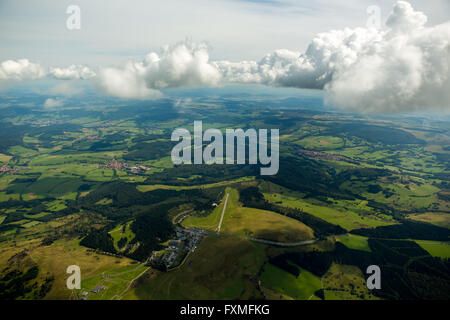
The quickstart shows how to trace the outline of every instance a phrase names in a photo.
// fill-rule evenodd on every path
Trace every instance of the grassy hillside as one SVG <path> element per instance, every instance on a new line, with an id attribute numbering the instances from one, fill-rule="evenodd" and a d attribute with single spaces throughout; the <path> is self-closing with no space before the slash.
<path id="1" fill-rule="evenodd" d="M 132 298 L 147 299 L 236 299 L 262 298 L 261 294 L 257 289 L 257 275 L 265 259 L 264 246 L 245 240 L 234 237 L 212 235 L 205 238 L 195 252 L 189 256 L 184 264 L 178 269 L 164 273 L 155 272 L 141 279 L 138 286 L 125 294 L 124 299 Z"/>
<path id="2" fill-rule="evenodd" d="M 269 211 L 251 208 L 238 207 L 234 210 L 224 217 L 224 221 L 223 232 L 227 233 L 280 242 L 294 242 L 313 238 L 313 230 L 309 227 L 298 221 L 288 217 Z"/>

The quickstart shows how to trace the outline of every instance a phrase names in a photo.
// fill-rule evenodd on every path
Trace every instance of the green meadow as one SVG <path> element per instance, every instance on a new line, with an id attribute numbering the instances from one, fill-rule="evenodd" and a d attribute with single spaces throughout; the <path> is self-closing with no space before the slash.
<path id="1" fill-rule="evenodd" d="M 343 139 L 339 138 L 340 137 L 326 136 L 311 136 L 313 137 L 308 137 L 303 139 L 296 142 L 295 143 L 300 145 L 304 148 L 306 149 L 321 150 L 331 150 L 343 147 L 344 143 Z"/>
<path id="2" fill-rule="evenodd" d="M 339 225 L 343 228 L 349 231 L 355 229 L 366 227 L 374 227 L 393 224 L 394 222 L 372 214 L 359 214 L 354 211 L 346 210 L 320 205 L 313 204 L 302 199 L 288 194 L 272 193 L 264 193 L 265 198 L 270 202 L 282 205 L 283 206 L 299 209 L 305 212 L 313 215 L 335 224 Z"/>
<path id="3" fill-rule="evenodd" d="M 203 239 L 196 251 L 190 255 L 181 267 L 172 271 L 162 273 L 155 271 L 147 276 L 138 287 L 132 289 L 124 295 L 124 299 L 232 299 L 237 297 L 241 299 L 261 298 L 257 285 L 252 279 L 257 275 L 265 259 L 264 246 L 245 240 L 234 237 L 210 235 Z"/>
<path id="4" fill-rule="evenodd" d="M 450 243 L 448 242 L 427 241 L 421 240 L 415 240 L 415 242 L 428 252 L 434 257 L 438 257 L 446 259 L 450 259 Z"/>
<path id="5" fill-rule="evenodd" d="M 264 270 L 261 277 L 261 282 L 263 286 L 268 287 L 292 298 L 298 300 L 308 300 L 313 298 L 316 291 L 322 288 L 322 284 L 320 279 L 309 272 L 300 268 L 301 272 L 297 278 L 293 275 L 269 263 L 264 266 Z"/>
<path id="6" fill-rule="evenodd" d="M 407 256 L 410 262 L 417 258 L 432 267 L 410 274 L 409 266 L 396 265 L 409 276 L 402 279 L 408 288 L 434 296 L 438 290 L 428 290 L 427 285 L 448 281 L 426 271 L 444 266 L 438 258 L 450 258 L 450 251 L 445 232 L 450 226 L 448 170 L 449 143 L 447 122 L 430 120 L 423 129 L 416 119 L 383 119 L 297 108 L 287 99 L 265 101 L 265 93 L 256 99 L 248 92 L 241 98 L 213 94 L 204 99 L 184 99 L 183 106 L 172 106 L 172 101 L 146 100 L 129 104 L 125 101 L 93 100 L 78 106 L 62 106 L 58 112 L 45 110 L 26 101 L 20 108 L 0 106 L 6 116 L 0 131 L 0 247 L 0 279 L 12 270 L 25 271 L 31 266 L 38 266 L 38 276 L 23 286 L 30 286 L 31 291 L 9 298 L 28 299 L 75 299 L 97 287 L 104 287 L 100 292 L 87 295 L 90 300 L 127 299 L 316 299 L 335 300 L 376 299 L 378 294 L 367 290 L 365 276 L 358 265 L 342 265 L 338 251 L 331 255 L 338 241 L 349 249 L 348 263 L 358 263 L 360 256 L 384 255 L 390 260 L 389 250 L 377 252 L 369 238 L 347 233 L 362 228 L 389 227 L 379 229 L 383 242 L 396 236 L 395 231 L 415 222 L 432 231 L 412 239 L 444 238 L 440 241 L 412 240 L 437 259 Z M 280 130 L 280 169 L 275 176 L 260 176 L 259 166 L 173 165 L 170 155 L 170 135 L 174 128 L 192 128 L 192 118 L 202 119 L 205 128 L 276 128 Z M 194 226 L 208 231 L 194 251 L 177 257 L 178 267 L 165 272 L 144 265 L 153 251 L 158 251 L 176 237 L 176 229 Z M 327 259 L 332 257 L 331 267 L 318 277 L 313 269 L 305 267 L 297 277 L 271 264 L 278 255 L 312 251 Z M 82 290 L 76 292 L 66 289 L 66 267 L 71 264 L 80 265 L 82 272 Z M 128 170 L 100 168 L 113 159 L 134 166 L 147 166 L 148 170 L 132 173 Z M 289 217 L 293 211 L 286 208 L 294 208 L 325 221 L 321 223 L 309 216 L 304 223 Z M 221 229 L 217 232 L 227 193 L 229 195 Z M 286 244 L 315 238 L 314 243 L 286 246 Z M 263 244 L 249 238 L 271 240 L 278 244 Z M 51 284 L 41 296 L 39 291 L 47 281 Z M 402 296 L 406 291 L 401 288 L 390 297 Z M 358 230 L 362 234 L 372 234 L 373 230 Z M 321 152 L 300 154 L 303 149 Z M 7 102 L 15 106 L 18 101 Z"/>

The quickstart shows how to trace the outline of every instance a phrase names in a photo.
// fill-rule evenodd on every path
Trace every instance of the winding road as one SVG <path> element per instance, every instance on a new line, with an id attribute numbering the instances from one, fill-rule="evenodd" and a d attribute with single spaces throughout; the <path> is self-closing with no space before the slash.
<path id="1" fill-rule="evenodd" d="M 247 237 L 247 239 L 252 241 L 261 243 L 266 244 L 277 246 L 288 247 L 301 246 L 305 245 L 312 244 L 318 241 L 318 239 L 313 239 L 296 242 L 288 243 L 272 241 L 268 240 L 260 239 L 255 238 Z"/>

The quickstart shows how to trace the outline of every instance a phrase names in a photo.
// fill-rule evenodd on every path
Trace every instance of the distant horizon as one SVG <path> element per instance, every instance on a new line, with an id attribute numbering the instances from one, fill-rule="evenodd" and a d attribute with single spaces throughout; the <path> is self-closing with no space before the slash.
<path id="1" fill-rule="evenodd" d="M 41 80 L 38 91 L 34 83 L 23 82 L 18 86 L 11 86 L 8 90 L 4 88 L 0 97 L 0 109 L 17 106 L 41 109 L 46 108 L 43 103 L 49 99 L 55 99 L 63 103 L 50 109 L 63 110 L 84 107 L 77 102 L 84 101 L 87 96 L 95 99 L 88 102 L 89 108 L 102 107 L 108 107 L 102 103 L 112 102 L 114 107 L 125 107 L 129 105 L 140 104 L 157 105 L 159 101 L 172 101 L 174 105 L 178 103 L 185 103 L 187 99 L 195 99 L 189 102 L 190 107 L 195 107 L 195 102 L 201 103 L 204 99 L 216 96 L 223 99 L 223 95 L 233 97 L 233 99 L 248 99 L 255 101 L 265 98 L 283 101 L 289 99 L 297 106 L 283 107 L 301 110 L 331 112 L 341 114 L 358 114 L 348 110 L 343 110 L 324 103 L 326 92 L 321 89 L 310 89 L 278 87 L 254 84 L 238 85 L 225 85 L 218 87 L 172 88 L 162 90 L 163 95 L 152 100 L 126 99 L 104 95 L 95 90 L 91 81 L 74 80 L 83 91 L 72 96 L 60 96 L 49 92 L 59 80 Z M 413 112 L 394 113 L 360 114 L 369 117 L 394 119 L 404 117 L 410 117 L 434 120 L 441 120 L 450 121 L 450 113 L 434 111 L 411 111 Z M 24 96 L 35 97 L 37 104 L 22 103 L 20 97 Z M 7 106 L 3 102 L 8 100 L 14 98 L 15 103 Z"/>
<path id="2" fill-rule="evenodd" d="M 327 105 L 363 114 L 423 112 L 437 112 L 448 113 L 450 109 L 450 50 L 450 4 L 445 1 L 435 1 L 433 7 L 414 0 L 404 1 L 380 0 L 375 4 L 365 0 L 345 4 L 335 4 L 331 1 L 310 4 L 302 0 L 259 1 L 255 0 L 211 1 L 200 12 L 193 12 L 193 7 L 174 1 L 170 5 L 177 5 L 177 10 L 161 4 L 152 8 L 143 3 L 130 5 L 120 1 L 112 5 L 94 4 L 82 1 L 76 5 L 59 4 L 55 7 L 50 6 L 51 1 L 42 1 L 42 7 L 24 6 L 8 1 L 2 2 L 0 14 L 0 37 L 2 49 L 0 53 L 0 94 L 4 94 L 10 87 L 20 89 L 23 81 L 39 93 L 47 80 L 54 79 L 54 87 L 48 90 L 49 97 L 75 97 L 87 89 L 97 91 L 96 94 L 133 100 L 156 100 L 171 91 L 226 86 L 257 85 L 277 88 L 324 89 Z M 246 43 L 229 47 L 227 53 L 216 42 L 231 38 L 242 33 Z M 188 20 L 190 15 L 202 17 L 182 33 L 186 24 L 173 22 L 174 17 Z M 110 24 L 116 12 L 124 13 L 121 17 L 129 22 L 122 27 Z M 204 22 L 216 16 L 217 20 L 206 37 Z M 148 44 L 137 48 L 126 42 L 136 38 Z M 236 20 L 232 26 L 223 15 L 231 9 Z M 103 61 L 89 60 L 98 55 L 100 47 Z M 148 19 L 159 10 L 162 14 L 153 20 Z M 298 28 L 295 23 L 308 24 L 308 28 Z M 263 44 L 257 54 L 248 52 Z M 39 53 L 45 57 L 59 56 L 45 61 L 40 58 Z M 168 31 L 162 26 L 172 26 L 177 30 Z M 247 26 L 236 33 L 238 25 Z M 156 27 L 153 23 L 169 20 Z M 113 58 L 119 50 L 121 59 Z M 155 36 L 157 40 L 144 36 L 148 34 Z M 1 15 L 9 11 L 11 18 Z M 110 44 L 111 37 L 118 41 Z M 78 59 L 68 58 L 74 54 Z"/>

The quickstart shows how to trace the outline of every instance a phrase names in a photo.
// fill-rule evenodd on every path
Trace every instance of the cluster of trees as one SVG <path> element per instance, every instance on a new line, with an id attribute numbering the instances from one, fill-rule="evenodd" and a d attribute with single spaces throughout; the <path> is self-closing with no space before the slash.
<path id="1" fill-rule="evenodd" d="M 231 180 L 244 177 L 259 175 L 259 167 L 255 165 L 229 165 L 204 164 L 200 165 L 180 165 L 167 169 L 162 172 L 154 173 L 147 179 L 145 183 L 152 184 L 165 184 L 181 186 L 186 185 L 198 185 L 219 182 L 226 180 Z"/>
<path id="2" fill-rule="evenodd" d="M 145 211 L 136 216 L 134 221 L 131 225 L 131 229 L 135 235 L 133 239 L 130 243 L 130 248 L 121 254 L 125 255 L 137 260 L 145 261 L 153 250 L 161 249 L 160 243 L 168 240 L 174 234 L 174 229 L 172 224 L 167 217 L 168 210 L 174 206 L 174 203 L 164 203 L 150 207 Z M 80 241 L 80 245 L 110 253 L 117 254 L 114 244 L 114 240 L 108 232 L 116 225 L 110 224 L 101 229 L 92 231 Z M 124 247 L 124 240 L 118 242 L 118 248 Z M 132 252 L 133 245 L 138 245 Z"/>
<path id="3" fill-rule="evenodd" d="M 123 159 L 131 161 L 144 161 L 158 159 L 168 156 L 170 156 L 173 147 L 175 143 L 169 140 L 157 140 L 159 141 L 147 142 L 139 142 L 130 149 L 129 152 L 123 155 Z"/>
<path id="4" fill-rule="evenodd" d="M 297 277 L 300 273 L 300 269 L 299 266 L 307 270 L 320 277 L 321 277 L 327 272 L 333 261 L 333 258 L 331 254 L 323 254 L 322 252 L 314 251 L 308 252 L 290 252 L 279 255 L 269 259 L 270 263 L 292 274 Z"/>
<path id="5" fill-rule="evenodd" d="M 91 232 L 85 237 L 80 241 L 80 245 L 90 248 L 112 253 L 117 253 L 114 246 L 114 242 L 111 236 L 108 232 L 108 228 L 103 228 L 99 230 L 95 230 Z"/>
<path id="6" fill-rule="evenodd" d="M 450 230 L 446 228 L 437 226 L 431 224 L 420 222 L 405 220 L 400 220 L 401 224 L 390 225 L 386 226 L 381 226 L 374 228 L 364 228 L 353 230 L 350 233 L 375 238 L 405 239 L 419 239 L 424 240 L 447 241 L 450 239 Z"/>
<path id="7" fill-rule="evenodd" d="M 371 265 L 380 265 L 382 276 L 382 290 L 373 290 L 374 294 L 387 299 L 437 299 L 448 300 L 450 296 L 450 260 L 433 257 L 413 241 L 395 240 L 367 239 L 371 252 L 349 249 L 338 241 L 333 251 L 290 252 L 271 258 L 269 262 L 298 277 L 299 272 L 295 265 L 309 271 L 317 276 L 322 277 L 328 270 L 332 263 L 357 266 L 365 276 L 367 267 Z"/>
<path id="8" fill-rule="evenodd" d="M 95 205 L 96 202 L 105 198 L 113 199 L 113 201 L 109 208 L 113 207 L 120 208 L 128 207 L 134 205 L 151 205 L 173 197 L 178 193 L 174 190 L 167 190 L 159 189 L 144 193 L 137 190 L 136 185 L 119 181 L 103 183 L 94 190 L 81 199 L 79 199 L 79 204 L 83 207 L 89 208 Z"/>
<path id="9" fill-rule="evenodd" d="M 31 129 L 27 130 L 31 136 L 35 136 L 39 135 L 39 140 L 54 142 L 54 136 L 62 136 L 66 134 L 64 133 L 71 132 L 82 132 L 82 126 L 77 124 L 71 123 L 65 123 L 63 124 L 54 124 L 46 126 L 30 127 Z"/>
<path id="10" fill-rule="evenodd" d="M 385 126 L 371 125 L 370 124 L 358 121 L 352 121 L 345 123 L 339 123 L 333 122 L 333 125 L 328 127 L 325 134 L 336 136 L 349 135 L 364 139 L 372 143 L 380 142 L 387 145 L 423 144 L 426 142 L 417 138 L 412 134 L 403 130 L 398 129 Z"/>
<path id="11" fill-rule="evenodd" d="M 132 240 L 132 244 L 138 242 L 139 242 L 139 247 L 129 255 L 131 257 L 137 260 L 144 261 L 148 258 L 152 251 L 160 248 L 160 243 L 168 240 L 174 233 L 174 228 L 167 216 L 167 211 L 173 206 L 162 204 L 151 209 L 147 212 L 138 216 L 130 227 L 136 237 Z"/>
<path id="12" fill-rule="evenodd" d="M 135 185 L 116 181 L 103 184 L 83 198 L 79 200 L 80 207 L 86 211 L 99 213 L 111 221 L 102 229 L 89 232 L 79 244 L 95 249 L 117 254 L 112 237 L 108 232 L 118 224 L 132 220 L 131 229 L 135 236 L 130 242 L 127 250 L 120 253 L 137 260 L 145 261 L 152 251 L 160 248 L 159 244 L 168 240 L 174 233 L 173 225 L 168 217 L 168 211 L 188 202 L 197 212 L 207 213 L 213 210 L 212 204 L 218 201 L 223 193 L 225 187 L 219 187 L 204 189 L 180 190 L 172 190 L 158 189 L 146 192 L 139 192 Z M 112 203 L 107 206 L 95 203 L 104 198 L 112 199 Z M 123 247 L 126 240 L 122 239 L 118 244 L 119 248 Z"/>
<path id="13" fill-rule="evenodd" d="M 331 195 L 335 197 L 341 193 L 338 188 L 334 187 L 335 170 L 324 165 L 312 159 L 291 157 L 280 157 L 280 164 L 278 174 L 271 176 L 263 176 L 262 178 L 267 181 L 274 183 L 289 189 L 302 192 L 312 197 L 321 197 L 326 198 Z"/>
<path id="14" fill-rule="evenodd" d="M 89 141 L 81 140 L 79 141 L 89 144 L 88 150 L 93 152 L 106 151 L 122 150 L 127 149 L 127 145 L 126 140 L 128 136 L 122 133 L 115 133 L 103 136 L 102 135 L 102 139 L 91 144 Z"/>
<path id="15" fill-rule="evenodd" d="M 121 237 L 117 244 L 118 248 L 120 249 L 122 248 L 127 244 L 128 240 L 126 237 L 122 237 L 122 239 Z"/>
<path id="16" fill-rule="evenodd" d="M 39 289 L 39 290 L 36 291 L 35 296 L 36 299 L 40 299 L 44 298 L 51 289 L 53 285 L 54 280 L 54 276 L 52 275 L 50 275 L 45 278 L 44 282 Z"/>
<path id="17" fill-rule="evenodd" d="M 376 192 L 381 191 L 380 187 L 376 184 L 378 178 L 392 176 L 388 170 L 373 168 L 349 168 L 338 172 L 333 168 L 313 159 L 292 157 L 280 157 L 280 168 L 277 174 L 273 176 L 263 176 L 262 179 L 292 190 L 298 191 L 305 194 L 305 196 L 327 202 L 329 198 L 349 200 L 356 200 L 354 199 L 367 200 L 359 192 L 341 188 L 341 184 L 348 181 L 353 177 L 358 177 L 360 181 L 366 182 L 367 186 L 366 190 L 370 192 Z"/>
<path id="18" fill-rule="evenodd" d="M 8 148 L 15 145 L 21 145 L 23 142 L 23 137 L 25 133 L 26 127 L 24 126 L 17 126 L 1 122 L 0 125 L 0 153 L 7 153 Z M 3 114 L 3 108 L 2 111 Z"/>
<path id="19" fill-rule="evenodd" d="M 32 280 L 33 280 L 38 276 L 39 270 L 37 266 L 33 266 L 25 272 L 21 272 L 18 268 L 8 272 L 0 279 L 0 300 L 12 300 L 17 299 L 24 296 L 35 288 L 36 284 L 31 284 Z"/>
<path id="20" fill-rule="evenodd" d="M 176 203 L 177 205 L 183 203 L 192 203 L 198 211 L 212 210 L 212 203 L 217 202 L 221 193 L 223 193 L 224 187 L 219 187 L 204 189 L 176 190 L 158 189 L 146 192 L 141 192 L 136 189 L 136 185 L 117 181 L 102 184 L 83 198 L 79 199 L 79 204 L 81 208 L 99 213 L 112 220 L 118 220 L 130 218 L 135 213 L 139 213 L 147 207 L 160 203 Z M 107 206 L 95 203 L 106 198 L 112 200 L 112 203 Z"/>
<path id="21" fill-rule="evenodd" d="M 44 204 L 44 202 L 50 202 L 56 199 L 55 198 L 47 197 L 43 199 L 37 199 L 25 201 L 15 200 L 10 199 L 10 200 L 4 202 L 0 202 L 0 209 L 6 209 L 15 208 L 15 211 L 11 212 L 7 214 L 5 219 L 0 226 L 0 232 L 17 228 L 21 228 L 20 225 L 11 225 L 11 223 L 25 219 L 25 215 L 30 216 L 44 212 L 49 211 L 47 205 Z M 49 215 L 38 217 L 33 217 L 33 219 L 42 222 L 46 222 L 50 220 L 68 215 L 79 211 L 74 202 L 67 199 L 66 204 L 67 207 L 63 209 L 53 213 Z"/>

